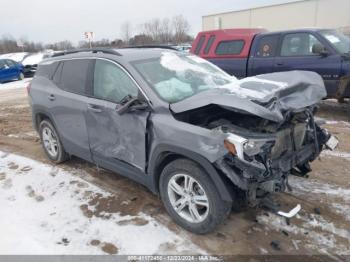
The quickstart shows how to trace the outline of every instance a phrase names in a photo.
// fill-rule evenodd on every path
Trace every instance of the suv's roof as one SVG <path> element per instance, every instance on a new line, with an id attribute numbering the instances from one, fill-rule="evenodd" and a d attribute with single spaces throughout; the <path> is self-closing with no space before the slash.
<path id="1" fill-rule="evenodd" d="M 78 51 L 80 50 L 75 50 L 78 52 L 65 54 L 55 56 L 46 60 L 47 61 L 53 61 L 66 59 L 73 58 L 77 58 L 100 57 L 117 57 L 125 61 L 131 62 L 132 61 L 156 58 L 160 57 L 163 52 L 179 52 L 175 50 L 171 50 L 167 48 L 145 48 L 140 47 L 136 48 L 131 48 L 111 49 L 95 49 L 87 50 L 89 49 Z M 103 50 L 107 50 L 104 53 Z M 101 50 L 97 52 L 96 50 Z"/>

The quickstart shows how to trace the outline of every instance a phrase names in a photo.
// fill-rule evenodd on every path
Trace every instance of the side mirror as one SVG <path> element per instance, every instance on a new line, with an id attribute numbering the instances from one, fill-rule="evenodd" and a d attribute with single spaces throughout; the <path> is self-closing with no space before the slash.
<path id="1" fill-rule="evenodd" d="M 320 55 L 325 57 L 326 56 L 329 54 L 328 52 L 323 45 L 319 43 L 315 43 L 312 47 L 312 53 L 315 54 Z"/>
<path id="2" fill-rule="evenodd" d="M 147 102 L 143 101 L 138 98 L 134 98 L 130 96 L 126 96 L 116 108 L 117 113 L 120 115 L 124 114 L 124 113 L 136 111 L 145 110 L 149 108 L 149 106 Z"/>

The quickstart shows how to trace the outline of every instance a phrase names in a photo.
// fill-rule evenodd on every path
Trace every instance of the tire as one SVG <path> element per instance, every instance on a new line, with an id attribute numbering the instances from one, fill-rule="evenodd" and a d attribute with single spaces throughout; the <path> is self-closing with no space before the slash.
<path id="1" fill-rule="evenodd" d="M 18 80 L 23 80 L 25 78 L 23 73 L 21 71 L 18 77 Z"/>
<path id="2" fill-rule="evenodd" d="M 70 156 L 66 153 L 56 130 L 49 120 L 44 120 L 40 123 L 39 128 L 40 137 L 41 139 L 43 148 L 46 154 L 51 161 L 57 164 L 66 161 L 69 157 Z M 52 135 L 50 137 L 50 131 Z"/>
<path id="3" fill-rule="evenodd" d="M 160 195 L 166 209 L 169 214 L 177 224 L 189 231 L 198 234 L 204 234 L 212 231 L 227 218 L 231 210 L 232 204 L 231 202 L 227 202 L 222 200 L 217 189 L 206 172 L 197 164 L 191 160 L 183 159 L 177 159 L 166 166 L 163 170 L 160 179 Z M 192 186 L 185 187 L 183 186 L 181 191 L 185 196 L 178 194 L 173 190 L 174 181 L 178 186 L 187 183 L 184 181 L 191 181 L 191 177 L 193 184 L 189 182 Z M 180 212 L 176 211 L 174 205 L 177 206 L 178 202 L 182 203 L 178 207 Z M 188 194 L 190 188 L 192 188 L 194 194 Z M 194 206 L 198 213 L 192 212 Z M 186 201 L 187 205 L 181 209 L 181 208 Z M 187 190 L 187 194 L 183 192 Z M 204 199 L 206 196 L 207 202 Z M 202 202 L 199 204 L 196 202 Z M 205 203 L 207 205 L 201 205 Z M 197 214 L 197 216 L 192 214 Z"/>

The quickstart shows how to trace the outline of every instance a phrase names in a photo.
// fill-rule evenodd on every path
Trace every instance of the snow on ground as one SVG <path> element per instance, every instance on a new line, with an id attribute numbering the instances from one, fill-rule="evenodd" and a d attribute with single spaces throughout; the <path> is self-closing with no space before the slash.
<path id="1" fill-rule="evenodd" d="M 26 52 L 18 52 L 16 53 L 12 53 L 4 54 L 0 55 L 1 60 L 2 59 L 7 59 L 5 58 L 11 59 L 17 62 L 21 62 L 24 58 L 26 56 L 30 53 Z"/>
<path id="2" fill-rule="evenodd" d="M 322 150 L 321 156 L 329 156 L 341 158 L 348 160 L 350 160 L 350 153 L 337 151 L 324 150 L 323 152 Z"/>
<path id="3" fill-rule="evenodd" d="M 0 151 L 0 204 L 1 208 L 0 225 L 0 254 L 101 254 L 105 253 L 136 254 L 183 253 L 200 254 L 204 252 L 183 236 L 177 235 L 146 214 L 140 213 L 136 216 L 122 216 L 118 213 L 108 214 L 104 217 L 88 216 L 84 215 L 82 206 L 87 205 L 90 199 L 98 194 L 108 198 L 111 194 L 87 182 L 56 166 L 50 166 L 24 157 Z M 137 219 L 145 222 L 139 224 L 131 223 L 123 223 L 117 224 L 118 221 L 131 221 Z M 171 251 L 163 249 L 168 246 L 172 246 Z M 88 207 L 94 209 L 93 205 Z"/>
<path id="4" fill-rule="evenodd" d="M 294 222 L 287 226 L 285 219 L 276 215 L 270 213 L 269 216 L 261 215 L 257 217 L 258 221 L 268 227 L 279 231 L 283 230 L 295 236 L 296 242 L 298 235 L 304 234 L 306 237 L 306 241 L 305 245 L 312 250 L 318 250 L 318 252 L 326 254 L 350 255 L 350 228 L 343 226 L 337 226 L 331 221 L 326 220 L 321 214 L 309 214 L 301 212 L 293 220 Z M 319 182 L 313 179 L 306 179 L 291 177 L 290 179 L 290 183 L 293 189 L 293 194 L 297 195 L 301 197 L 313 198 L 316 200 L 324 199 L 322 196 L 327 195 L 327 201 L 333 202 L 329 207 L 335 209 L 336 213 L 342 216 L 347 220 L 350 221 L 350 188 L 345 188 L 337 186 L 338 185 Z M 321 200 L 320 205 L 324 205 L 323 200 Z M 334 199 L 338 199 L 337 203 L 335 203 Z"/>
<path id="5" fill-rule="evenodd" d="M 27 85 L 32 79 L 33 78 L 26 78 L 23 80 L 17 81 L 13 81 L 0 84 L 0 90 L 5 90 L 16 89 L 23 88 L 24 89 Z"/>

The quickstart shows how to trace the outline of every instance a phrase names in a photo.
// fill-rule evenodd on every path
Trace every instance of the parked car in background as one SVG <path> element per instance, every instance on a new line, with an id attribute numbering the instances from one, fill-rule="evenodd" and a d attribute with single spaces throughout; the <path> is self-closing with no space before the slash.
<path id="1" fill-rule="evenodd" d="M 288 186 L 288 177 L 293 174 L 304 178 L 311 171 L 309 163 L 316 159 L 324 148 L 336 148 L 337 140 L 315 122 L 314 115 L 318 102 L 327 94 L 321 76 L 313 72 L 292 72 L 268 74 L 239 81 L 209 62 L 196 56 L 164 48 L 138 48 L 77 50 L 59 54 L 40 63 L 36 74 L 27 90 L 32 111 L 33 125 L 40 135 L 45 153 L 54 163 L 60 163 L 74 155 L 130 178 L 144 185 L 153 192 L 159 194 L 169 214 L 179 225 L 195 233 L 206 233 L 211 231 L 229 215 L 232 207 L 244 203 L 255 207 L 270 194 L 285 191 Z M 299 205 L 288 213 L 279 213 L 290 218 L 300 210 Z"/>
<path id="2" fill-rule="evenodd" d="M 192 46 L 189 44 L 184 44 L 182 45 L 175 45 L 171 47 L 173 47 L 177 50 L 180 51 L 189 52 Z"/>
<path id="3" fill-rule="evenodd" d="M 268 32 L 263 29 L 228 29 L 203 32 L 198 33 L 190 52 L 210 61 L 218 66 L 231 75 L 241 78 L 268 73 L 295 70 L 302 70 L 313 71 L 321 75 L 325 83 L 328 97 L 342 99 L 350 96 L 350 38 L 335 30 L 325 29 L 305 29 L 277 32 Z"/>
<path id="4" fill-rule="evenodd" d="M 33 77 L 37 69 L 37 65 L 44 59 L 52 56 L 52 54 L 51 53 L 39 52 L 41 53 L 36 53 L 28 55 L 22 62 L 22 63 L 24 66 L 24 75 L 27 77 Z"/>
<path id="5" fill-rule="evenodd" d="M 3 82 L 12 80 L 16 79 L 20 80 L 24 79 L 24 75 L 23 72 L 24 68 L 22 64 L 18 63 L 17 62 L 10 59 L 0 59 L 0 83 Z"/>

